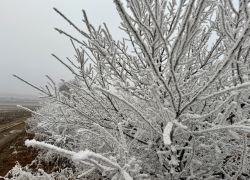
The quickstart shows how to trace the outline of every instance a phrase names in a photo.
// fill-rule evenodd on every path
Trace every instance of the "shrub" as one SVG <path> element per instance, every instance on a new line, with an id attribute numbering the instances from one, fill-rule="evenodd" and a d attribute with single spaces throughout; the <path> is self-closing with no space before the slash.
<path id="1" fill-rule="evenodd" d="M 122 19 L 121 28 L 128 36 L 121 41 L 115 41 L 109 31 L 105 23 L 97 29 L 90 23 L 84 10 L 83 14 L 88 33 L 81 30 L 56 8 L 55 11 L 60 15 L 82 35 L 84 40 L 78 40 L 62 30 L 55 28 L 58 32 L 69 37 L 76 52 L 76 61 L 69 60 L 71 65 L 67 64 L 54 54 L 53 56 L 68 68 L 75 76 L 75 84 L 64 82 L 74 99 L 68 98 L 56 89 L 56 85 L 51 78 L 50 88 L 44 89 L 31 85 L 43 93 L 43 98 L 47 99 L 45 105 L 39 110 L 35 112 L 32 129 L 42 137 L 42 141 L 34 140 L 26 141 L 26 145 L 42 148 L 67 157 L 72 160 L 77 169 L 75 174 L 80 177 L 91 175 L 93 179 L 102 176 L 113 180 L 125 179 L 233 179 L 249 177 L 249 153 L 248 144 L 250 127 L 249 118 L 249 45 L 250 17 L 248 4 L 246 0 L 239 1 L 239 6 L 237 10 L 230 0 L 221 1 L 195 0 L 166 1 L 162 0 L 127 0 L 127 11 L 120 0 L 114 0 L 118 12 Z M 133 51 L 129 52 L 127 43 Z"/>

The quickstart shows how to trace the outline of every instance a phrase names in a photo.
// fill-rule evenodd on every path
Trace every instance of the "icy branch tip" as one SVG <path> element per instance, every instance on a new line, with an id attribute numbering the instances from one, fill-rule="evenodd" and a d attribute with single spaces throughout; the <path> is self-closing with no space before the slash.
<path id="1" fill-rule="evenodd" d="M 170 134 L 172 130 L 173 122 L 168 122 L 164 130 L 163 135 L 163 140 L 165 145 L 171 145 L 172 142 L 171 141 Z"/>
<path id="2" fill-rule="evenodd" d="M 186 129 L 189 128 L 176 120 L 174 120 L 173 123 L 183 129 Z"/>
<path id="3" fill-rule="evenodd" d="M 25 142 L 25 145 L 28 147 L 33 146 L 31 145 L 35 144 L 36 141 L 34 139 L 32 140 L 28 140 L 28 138 Z"/>
<path id="4" fill-rule="evenodd" d="M 74 154 L 72 158 L 73 161 L 77 162 L 90 158 L 88 157 L 95 154 L 91 152 L 92 151 L 86 150 L 84 151 L 79 151 L 79 152 Z"/>
<path id="5" fill-rule="evenodd" d="M 91 87 L 95 90 L 101 90 L 101 88 L 95 85 L 94 85 Z"/>
<path id="6" fill-rule="evenodd" d="M 92 89 L 103 92 L 107 92 L 108 91 L 104 89 L 95 85 L 94 86 L 93 84 Z"/>

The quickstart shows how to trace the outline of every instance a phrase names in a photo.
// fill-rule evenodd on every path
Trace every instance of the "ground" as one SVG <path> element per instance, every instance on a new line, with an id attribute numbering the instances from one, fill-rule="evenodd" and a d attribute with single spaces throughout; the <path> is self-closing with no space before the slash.
<path id="1" fill-rule="evenodd" d="M 15 166 L 17 161 L 23 167 L 26 165 L 31 163 L 37 157 L 39 150 L 31 147 L 28 148 L 24 143 L 26 139 L 33 139 L 35 135 L 26 133 L 26 129 L 29 128 L 24 122 L 27 118 L 31 117 L 31 113 L 20 109 L 12 108 L 4 109 L 0 107 L 0 115 L 2 122 L 0 120 L 0 176 L 4 176 Z M 58 171 L 58 167 L 62 168 L 61 166 L 63 162 L 67 161 L 67 158 L 60 158 L 57 165 L 51 162 L 43 162 L 42 160 L 38 167 L 42 169 L 46 172 L 49 173 L 56 171 Z M 37 168 L 35 165 L 30 167 L 30 169 L 37 170 Z M 12 117 L 12 121 L 11 118 L 9 118 Z M 8 120 L 5 119 L 8 118 Z"/>
<path id="2" fill-rule="evenodd" d="M 25 139 L 33 139 L 34 135 L 26 133 L 25 129 L 28 128 L 24 121 L 29 117 L 31 117 L 31 113 L 27 111 L 7 106 L 1 106 L 0 109 L 0 176 L 4 176 L 8 171 L 14 167 L 17 161 L 23 166 L 30 163 L 34 160 L 37 154 L 37 150 L 32 148 L 27 148 L 24 144 Z M 34 107 L 31 109 L 35 109 Z"/>
<path id="3" fill-rule="evenodd" d="M 5 124 L 14 120 L 25 117 L 29 117 L 31 116 L 31 112 L 28 111 L 17 107 L 13 105 L 0 105 L 0 125 L 3 124 Z M 34 110 L 37 108 L 34 106 L 24 106 L 27 107 L 32 110 Z"/>

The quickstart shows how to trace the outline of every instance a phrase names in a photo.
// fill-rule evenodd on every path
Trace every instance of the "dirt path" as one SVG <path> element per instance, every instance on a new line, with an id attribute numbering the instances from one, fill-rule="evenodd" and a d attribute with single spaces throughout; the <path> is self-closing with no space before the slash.
<path id="1" fill-rule="evenodd" d="M 6 124 L 2 125 L 0 125 L 0 176 L 4 176 L 11 168 L 15 166 L 16 161 L 18 161 L 21 165 L 25 165 L 29 163 L 36 158 L 36 151 L 32 148 L 28 148 L 24 145 L 24 141 L 27 139 L 32 139 L 34 135 L 28 134 L 25 132 L 26 125 L 24 121 L 28 118 L 21 118 Z"/>
<path id="2" fill-rule="evenodd" d="M 16 125 L 19 124 L 24 123 L 24 121 L 28 118 L 26 117 L 22 118 L 20 118 L 18 119 L 5 124 L 0 124 L 0 133 L 5 130 L 11 128 L 11 127 Z"/>
<path id="3" fill-rule="evenodd" d="M 40 150 L 31 147 L 27 147 L 24 143 L 26 139 L 33 139 L 35 135 L 26 133 L 25 129 L 28 128 L 24 121 L 28 118 L 21 118 L 6 124 L 0 125 L 0 176 L 4 176 L 15 166 L 17 161 L 23 167 L 28 164 L 30 164 L 37 156 Z M 39 167 L 35 164 L 29 168 L 35 171 L 39 168 L 43 169 L 45 172 L 49 174 L 53 172 L 57 171 L 61 168 L 65 168 L 64 162 L 69 161 L 67 158 L 58 158 L 48 162 L 42 161 L 39 162 Z M 74 166 L 70 166 L 70 167 L 74 169 Z M 0 180 L 4 180 L 2 177 Z M 57 164 L 54 163 L 56 160 Z"/>
<path id="4" fill-rule="evenodd" d="M 4 106 L 2 107 L 0 104 L 0 125 L 4 125 L 5 124 L 14 121 L 12 120 L 17 120 L 17 119 L 30 117 L 32 114 L 32 113 L 23 109 L 18 109 L 15 107 L 11 107 L 13 108 Z M 29 108 L 32 110 L 35 110 L 34 106 L 33 108 Z M 4 109 L 5 108 L 7 109 Z"/>
<path id="5" fill-rule="evenodd" d="M 4 148 L 6 144 L 12 141 L 21 134 L 25 131 L 25 125 L 24 120 L 28 119 L 26 118 L 21 118 L 6 124 L 0 125 L 0 151 Z"/>

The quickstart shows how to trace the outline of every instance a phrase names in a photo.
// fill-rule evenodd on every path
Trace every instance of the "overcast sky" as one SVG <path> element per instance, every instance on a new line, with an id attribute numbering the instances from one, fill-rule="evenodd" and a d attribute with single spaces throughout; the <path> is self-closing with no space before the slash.
<path id="1" fill-rule="evenodd" d="M 106 22 L 112 34 L 115 39 L 121 39 L 124 34 L 118 27 L 121 20 L 116 10 L 113 0 L 28 0 L 1 0 L 0 3 L 0 93 L 36 94 L 39 94 L 36 90 L 12 76 L 12 74 L 16 74 L 31 83 L 37 86 L 44 86 L 47 82 L 46 74 L 58 82 L 62 79 L 69 80 L 74 77 L 64 66 L 51 56 L 52 52 L 67 63 L 66 56 L 73 60 L 75 54 L 68 37 L 60 34 L 54 30 L 55 27 L 63 30 L 81 40 L 82 36 L 59 15 L 53 9 L 54 6 L 65 15 L 80 28 L 84 30 L 86 25 L 82 22 L 83 17 L 81 9 L 84 9 L 87 13 L 89 20 L 96 28 Z"/>
<path id="2" fill-rule="evenodd" d="M 48 75 L 58 83 L 60 79 L 69 80 L 74 78 L 68 69 L 51 56 L 52 52 L 67 63 L 66 56 L 73 60 L 75 53 L 68 37 L 60 34 L 54 30 L 55 27 L 63 30 L 82 41 L 83 37 L 58 14 L 53 9 L 54 6 L 76 25 L 83 30 L 86 30 L 85 24 L 82 21 L 83 18 L 81 9 L 84 9 L 87 13 L 90 23 L 97 28 L 105 22 L 108 26 L 113 38 L 117 40 L 125 36 L 125 33 L 118 28 L 121 20 L 116 10 L 113 0 L 0 0 L 0 93 L 34 94 L 38 94 L 38 91 L 29 86 L 12 76 L 13 73 L 37 86 L 44 86 L 48 81 L 45 75 Z M 233 0 L 237 8 L 237 0 Z M 214 36 L 211 40 L 213 41 L 217 38 Z"/>

